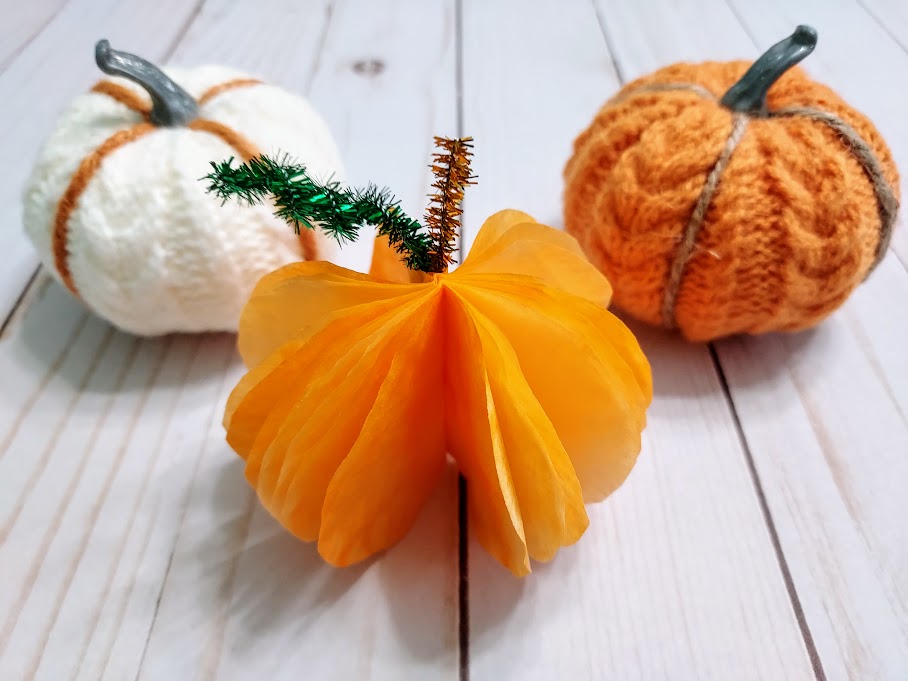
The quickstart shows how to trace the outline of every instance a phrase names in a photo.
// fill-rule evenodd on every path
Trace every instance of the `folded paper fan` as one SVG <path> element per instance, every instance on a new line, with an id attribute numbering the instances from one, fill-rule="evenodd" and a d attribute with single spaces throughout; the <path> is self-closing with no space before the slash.
<path id="1" fill-rule="evenodd" d="M 262 278 L 240 319 L 239 351 L 250 369 L 232 393 L 225 415 L 228 442 L 246 461 L 246 476 L 268 510 L 291 532 L 305 541 L 317 541 L 320 554 L 333 565 L 350 565 L 394 544 L 404 536 L 437 483 L 449 453 L 467 481 L 470 523 L 483 547 L 518 576 L 530 572 L 530 559 L 546 560 L 581 536 L 589 523 L 583 503 L 603 499 L 624 481 L 636 459 L 651 393 L 650 369 L 630 331 L 606 309 L 612 291 L 606 279 L 585 259 L 573 238 L 514 210 L 501 211 L 485 221 L 465 262 L 448 274 L 453 226 L 434 221 L 429 211 L 430 242 L 429 258 L 440 272 L 386 267 L 396 279 L 365 275 L 323 262 L 299 262 Z M 403 253 L 391 232 L 389 242 Z"/>

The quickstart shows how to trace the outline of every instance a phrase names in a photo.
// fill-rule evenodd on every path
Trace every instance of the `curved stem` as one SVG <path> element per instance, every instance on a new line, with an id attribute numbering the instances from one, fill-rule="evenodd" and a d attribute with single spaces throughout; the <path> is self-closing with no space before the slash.
<path id="1" fill-rule="evenodd" d="M 96 44 L 95 59 L 98 66 L 105 74 L 124 77 L 136 83 L 148 92 L 153 104 L 150 116 L 152 122 L 160 126 L 184 126 L 197 117 L 198 107 L 194 98 L 170 79 L 158 68 L 149 62 L 137 56 L 112 49 L 108 40 L 101 40 Z"/>
<path id="2" fill-rule="evenodd" d="M 771 86 L 789 69 L 809 55 L 817 44 L 817 31 L 810 26 L 799 25 L 792 35 L 774 45 L 755 61 L 745 74 L 725 94 L 719 102 L 733 111 L 755 115 L 766 114 L 766 95 Z"/>

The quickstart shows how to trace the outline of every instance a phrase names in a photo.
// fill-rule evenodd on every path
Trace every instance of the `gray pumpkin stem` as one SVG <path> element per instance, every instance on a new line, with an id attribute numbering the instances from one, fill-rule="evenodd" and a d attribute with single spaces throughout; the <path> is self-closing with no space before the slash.
<path id="1" fill-rule="evenodd" d="M 153 105 L 150 114 L 151 121 L 158 126 L 184 126 L 196 118 L 198 114 L 198 105 L 193 97 L 170 79 L 158 68 L 146 60 L 134 55 L 112 49 L 108 40 L 104 39 L 97 42 L 95 50 L 95 60 L 99 68 L 106 74 L 123 77 L 135 82 L 149 93 Z"/>
<path id="2" fill-rule="evenodd" d="M 733 111 L 755 115 L 767 114 L 766 96 L 769 89 L 786 71 L 801 61 L 813 51 L 817 42 L 817 33 L 814 28 L 800 24 L 792 35 L 774 45 L 755 61 L 739 81 L 728 90 L 719 102 Z"/>

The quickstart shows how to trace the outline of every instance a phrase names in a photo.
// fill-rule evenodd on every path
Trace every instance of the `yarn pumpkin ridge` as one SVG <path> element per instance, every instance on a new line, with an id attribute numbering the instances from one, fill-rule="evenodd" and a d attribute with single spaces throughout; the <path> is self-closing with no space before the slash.
<path id="1" fill-rule="evenodd" d="M 340 160 L 326 126 L 304 100 L 259 80 L 219 66 L 162 71 L 140 57 L 112 49 L 105 39 L 95 47 L 95 62 L 108 76 L 72 102 L 43 148 L 25 189 L 24 228 L 47 269 L 75 296 L 98 314 L 128 332 L 153 335 L 175 331 L 235 330 L 241 308 L 258 278 L 289 261 L 332 257 L 339 250 L 331 240 L 308 229 L 296 238 L 265 210 L 236 205 L 223 212 L 197 182 L 212 155 L 231 153 L 245 160 L 260 155 L 260 145 L 283 148 L 304 157 L 320 174 L 340 174 Z M 299 119 L 309 122 L 300 132 Z"/>
<path id="2" fill-rule="evenodd" d="M 566 228 L 613 284 L 615 304 L 645 322 L 679 329 L 688 339 L 702 341 L 733 334 L 803 329 L 815 325 L 840 306 L 885 254 L 898 209 L 899 177 L 891 153 L 874 125 L 827 87 L 810 80 L 795 64 L 809 54 L 816 42 L 815 30 L 802 26 L 755 62 L 675 64 L 627 84 L 600 110 L 590 127 L 579 136 L 565 171 L 564 215 Z"/>

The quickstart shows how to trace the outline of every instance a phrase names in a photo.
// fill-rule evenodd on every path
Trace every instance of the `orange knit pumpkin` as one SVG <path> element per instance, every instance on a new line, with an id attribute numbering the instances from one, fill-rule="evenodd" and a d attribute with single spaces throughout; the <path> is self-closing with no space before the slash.
<path id="1" fill-rule="evenodd" d="M 707 340 L 732 334 L 804 329 L 816 324 L 842 304 L 885 254 L 898 207 L 899 179 L 891 153 L 873 124 L 828 88 L 810 80 L 800 69 L 787 70 L 814 48 L 816 32 L 800 26 L 792 36 L 776 45 L 749 68 L 746 62 L 671 65 L 627 85 L 601 109 L 590 127 L 577 139 L 565 172 L 565 226 L 614 286 L 614 304 L 645 322 L 678 328 L 690 340 Z"/>

